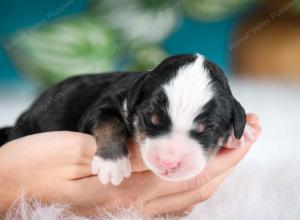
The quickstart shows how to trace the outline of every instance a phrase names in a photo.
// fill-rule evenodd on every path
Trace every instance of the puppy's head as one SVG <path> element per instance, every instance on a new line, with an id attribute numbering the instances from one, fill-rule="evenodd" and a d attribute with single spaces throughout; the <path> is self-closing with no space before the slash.
<path id="1" fill-rule="evenodd" d="M 227 140 L 232 132 L 238 140 L 242 135 L 244 130 L 246 117 L 243 107 L 239 103 L 232 95 L 227 80 L 222 71 L 218 66 L 207 60 L 202 56 L 198 54 L 194 55 L 179 55 L 167 58 L 153 70 L 141 74 L 140 76 L 131 86 L 127 102 L 129 115 L 132 121 L 135 136 L 137 141 L 141 147 L 141 151 L 144 162 L 152 171 L 162 178 L 170 180 L 182 180 L 192 178 L 201 172 L 208 160 Z"/>

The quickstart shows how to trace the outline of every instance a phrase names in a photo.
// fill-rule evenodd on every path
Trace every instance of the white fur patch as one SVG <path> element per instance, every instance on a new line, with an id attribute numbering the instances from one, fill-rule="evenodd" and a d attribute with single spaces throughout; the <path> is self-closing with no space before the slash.
<path id="1" fill-rule="evenodd" d="M 169 104 L 168 112 L 171 118 L 174 130 L 183 131 L 189 131 L 192 127 L 194 118 L 198 115 L 205 104 L 212 98 L 213 94 L 212 88 L 210 86 L 210 80 L 208 74 L 203 65 L 204 59 L 202 56 L 197 54 L 197 58 L 194 63 L 184 66 L 178 70 L 177 76 L 168 83 L 169 84 L 164 85 L 164 89 L 168 98 Z"/>
<path id="2" fill-rule="evenodd" d="M 141 145 L 141 154 L 144 162 L 147 167 L 152 170 L 155 174 L 163 179 L 171 181 L 180 181 L 189 179 L 199 174 L 207 163 L 207 159 L 202 148 L 200 147 L 198 143 L 187 135 L 175 133 L 171 133 L 173 134 L 164 136 L 154 139 L 150 138 L 146 138 L 144 142 Z M 167 156 L 169 150 L 174 151 L 169 153 L 169 156 L 177 154 L 182 155 L 180 162 L 179 160 L 180 165 L 167 175 L 164 174 L 164 170 L 160 168 L 157 162 L 157 159 L 165 159 L 165 157 L 161 158 L 163 153 Z"/>
<path id="3" fill-rule="evenodd" d="M 112 183 L 114 185 L 118 185 L 122 182 L 124 178 L 129 177 L 131 174 L 131 167 L 129 159 L 126 157 L 124 157 L 120 159 L 115 160 L 111 160 L 103 159 L 97 156 L 94 156 L 91 166 L 92 172 L 94 174 L 98 174 L 99 180 L 104 184 Z"/>
<path id="4" fill-rule="evenodd" d="M 123 102 L 123 111 L 125 116 L 127 117 L 128 115 L 127 104 L 127 100 L 126 98 Z"/>

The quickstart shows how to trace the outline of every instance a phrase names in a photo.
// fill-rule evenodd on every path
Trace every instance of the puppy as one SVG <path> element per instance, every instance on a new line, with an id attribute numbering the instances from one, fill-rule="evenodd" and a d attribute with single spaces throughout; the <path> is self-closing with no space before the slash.
<path id="1" fill-rule="evenodd" d="M 228 140 L 235 140 L 239 146 L 246 124 L 246 118 L 244 109 L 232 94 L 226 78 L 219 67 L 198 54 L 175 55 L 164 60 L 152 70 L 137 73 L 129 72 L 120 72 L 105 74 L 86 75 L 70 78 L 52 87 L 42 94 L 27 111 L 20 116 L 14 127 L 6 130 L 6 142 L 27 135 L 41 132 L 65 130 L 83 132 L 94 136 L 98 146 L 97 151 L 92 163 L 92 171 L 99 176 L 100 181 L 104 184 L 111 183 L 118 186 L 125 177 L 130 177 L 131 171 L 126 139 L 132 136 L 139 145 L 143 161 L 149 169 L 162 178 L 175 181 L 189 179 L 200 173 L 210 157 L 216 153 Z"/>

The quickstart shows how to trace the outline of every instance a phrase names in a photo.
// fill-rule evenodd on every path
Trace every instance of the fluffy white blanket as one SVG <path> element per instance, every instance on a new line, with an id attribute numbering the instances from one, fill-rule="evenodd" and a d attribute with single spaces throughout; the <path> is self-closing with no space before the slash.
<path id="1" fill-rule="evenodd" d="M 206 202 L 198 205 L 191 214 L 183 219 L 190 220 L 194 219 L 213 220 L 267 220 L 300 220 L 300 145 L 298 140 L 300 135 L 299 129 L 300 121 L 300 85 L 286 85 L 273 83 L 244 81 L 237 81 L 232 83 L 234 93 L 248 111 L 257 113 L 260 117 L 263 130 L 261 137 L 244 160 L 238 166 L 233 173 L 222 185 L 217 193 Z M 8 213 L 6 219 L 9 220 L 13 219 L 32 220 L 85 219 L 70 213 L 68 207 L 62 204 L 54 204 L 50 206 L 45 206 L 37 201 L 34 205 L 29 206 L 23 201 Z M 132 210 L 120 210 L 120 214 L 114 215 L 109 213 L 104 217 L 99 217 L 99 219 L 111 220 L 118 219 L 126 220 L 131 219 L 144 219 Z"/>

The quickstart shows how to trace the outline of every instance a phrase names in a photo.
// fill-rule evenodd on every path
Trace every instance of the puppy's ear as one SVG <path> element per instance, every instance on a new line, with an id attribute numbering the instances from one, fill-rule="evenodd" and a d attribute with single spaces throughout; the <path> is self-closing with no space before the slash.
<path id="1" fill-rule="evenodd" d="M 131 115 L 135 110 L 135 109 L 140 102 L 142 98 L 143 92 L 143 87 L 144 87 L 147 76 L 147 73 L 135 73 L 140 75 L 130 84 L 128 93 L 127 98 L 127 106 L 128 114 Z"/>
<path id="2" fill-rule="evenodd" d="M 240 103 L 234 98 L 233 99 L 233 127 L 234 135 L 236 139 L 240 139 L 242 136 L 243 135 L 246 124 L 246 114 L 244 109 Z"/>
<path id="3" fill-rule="evenodd" d="M 253 133 L 249 126 L 246 125 L 246 116 L 244 108 L 241 105 L 233 96 L 233 111 L 232 115 L 233 121 L 233 130 L 229 136 L 226 144 L 224 145 L 228 148 L 238 147 L 242 146 L 248 141 L 253 139 Z"/>
<path id="4" fill-rule="evenodd" d="M 246 124 L 242 137 L 239 139 L 235 138 L 235 136 L 232 131 L 232 133 L 229 137 L 226 144 L 225 143 L 225 147 L 230 148 L 240 147 L 245 145 L 247 142 L 251 142 L 254 141 L 255 133 L 255 132 L 251 126 L 247 124 Z"/>

